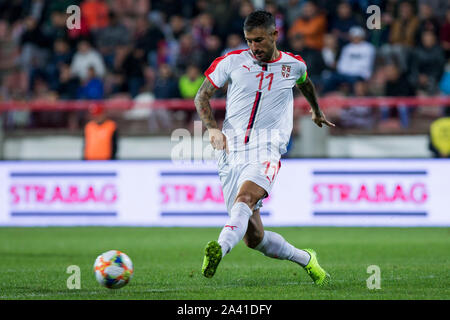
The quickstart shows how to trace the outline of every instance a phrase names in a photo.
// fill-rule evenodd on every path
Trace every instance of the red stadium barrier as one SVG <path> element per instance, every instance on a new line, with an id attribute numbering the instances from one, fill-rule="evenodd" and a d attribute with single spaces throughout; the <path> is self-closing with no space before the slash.
<path id="1" fill-rule="evenodd" d="M 0 111 L 28 110 L 37 111 L 63 111 L 86 110 L 90 108 L 93 104 L 101 104 L 108 109 L 121 110 L 129 110 L 135 108 L 146 108 L 176 110 L 195 110 L 194 100 L 188 99 L 179 99 L 155 100 L 152 102 L 137 102 L 130 99 L 110 99 L 98 101 L 76 100 L 69 101 L 65 100 L 48 100 L 16 101 L 0 102 Z M 337 108 L 353 106 L 379 107 L 382 106 L 396 106 L 403 105 L 408 107 L 423 106 L 450 106 L 450 96 L 435 96 L 433 97 L 325 97 L 319 99 L 319 104 L 322 109 Z M 211 99 L 211 105 L 213 109 L 224 110 L 226 106 L 226 99 Z M 294 108 L 308 109 L 309 105 L 305 98 L 299 97 L 294 100 Z"/>

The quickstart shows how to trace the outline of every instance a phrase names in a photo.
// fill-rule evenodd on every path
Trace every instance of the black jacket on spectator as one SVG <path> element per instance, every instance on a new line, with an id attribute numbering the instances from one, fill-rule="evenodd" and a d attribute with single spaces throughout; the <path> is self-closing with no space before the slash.
<path id="1" fill-rule="evenodd" d="M 302 57 L 305 62 L 307 66 L 307 70 L 308 76 L 321 76 L 322 73 L 326 68 L 325 62 L 324 62 L 321 51 L 314 49 L 306 47 L 304 49 L 299 52 L 294 52 L 292 53 L 298 54 Z"/>
<path id="2" fill-rule="evenodd" d="M 407 78 L 405 74 L 402 74 L 397 80 L 393 81 L 387 81 L 385 85 L 385 95 L 388 96 L 409 96 L 414 95 L 414 91 L 412 87 L 409 83 Z"/>
<path id="3" fill-rule="evenodd" d="M 52 39 L 51 39 L 44 35 L 44 34 L 39 27 L 37 27 L 31 30 L 26 30 L 22 35 L 20 39 L 20 45 L 22 46 L 25 44 L 30 43 L 42 48 L 50 48 L 53 44 L 53 43 Z"/>
<path id="4" fill-rule="evenodd" d="M 140 49 L 135 49 L 135 50 L 129 53 L 124 60 L 121 66 L 121 71 L 125 74 L 127 78 L 143 78 L 143 70 L 145 66 L 145 58 L 136 56 L 135 52 Z"/>
<path id="5" fill-rule="evenodd" d="M 437 83 L 441 78 L 444 70 L 445 60 L 445 56 L 443 51 L 441 47 L 437 45 L 433 46 L 435 47 L 429 48 L 418 47 L 414 49 L 413 54 L 411 60 L 411 78 L 413 81 L 418 79 L 418 74 L 424 74 L 433 79 Z"/>
<path id="6" fill-rule="evenodd" d="M 178 81 L 174 78 L 173 77 L 167 78 L 161 78 L 159 76 L 155 82 L 154 89 L 154 95 L 156 99 L 164 99 L 179 98 L 180 96 L 178 86 Z"/>
<path id="7" fill-rule="evenodd" d="M 143 36 L 139 37 L 136 41 L 136 47 L 144 50 L 145 51 L 145 55 L 147 56 L 149 52 L 157 50 L 159 41 L 164 40 L 165 38 L 163 34 L 160 30 L 160 29 L 152 25 L 150 27 Z"/>

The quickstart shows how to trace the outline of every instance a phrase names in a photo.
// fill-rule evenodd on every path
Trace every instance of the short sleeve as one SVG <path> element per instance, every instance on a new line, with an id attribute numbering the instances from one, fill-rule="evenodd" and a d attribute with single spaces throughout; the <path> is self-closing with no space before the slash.
<path id="1" fill-rule="evenodd" d="M 305 61 L 299 61 L 299 72 L 297 80 L 296 79 L 296 84 L 301 84 L 305 82 L 307 78 L 307 68 L 305 63 L 303 62 Z"/>
<path id="2" fill-rule="evenodd" d="M 229 76 L 229 62 L 230 58 L 227 58 L 227 55 L 220 57 L 215 59 L 210 66 L 205 72 L 204 74 L 207 78 L 213 85 L 214 87 L 218 88 L 223 87 L 228 80 Z"/>
<path id="3" fill-rule="evenodd" d="M 307 78 L 307 67 L 305 62 L 300 55 L 296 55 L 290 52 L 284 52 L 288 55 L 297 60 L 297 64 L 295 70 L 296 83 L 298 84 L 302 84 Z"/>

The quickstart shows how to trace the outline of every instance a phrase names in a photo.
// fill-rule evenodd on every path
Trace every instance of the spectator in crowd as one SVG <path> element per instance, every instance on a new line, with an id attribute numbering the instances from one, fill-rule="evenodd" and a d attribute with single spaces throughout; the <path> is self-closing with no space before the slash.
<path id="1" fill-rule="evenodd" d="M 429 149 L 433 154 L 434 158 L 450 158 L 450 110 L 447 110 L 446 114 L 442 117 L 432 122 L 429 132 Z"/>
<path id="2" fill-rule="evenodd" d="M 304 40 L 303 35 L 297 34 L 290 38 L 289 45 L 290 51 L 295 54 L 299 54 L 307 64 L 307 68 L 308 75 L 314 83 L 319 92 L 322 84 L 321 82 L 322 73 L 326 67 L 323 57 L 320 50 L 315 49 L 307 47 Z"/>
<path id="3" fill-rule="evenodd" d="M 178 83 L 169 64 L 161 64 L 158 69 L 158 74 L 155 83 L 153 92 L 156 99 L 167 99 L 178 98 L 179 95 Z"/>
<path id="4" fill-rule="evenodd" d="M 81 4 L 81 11 L 86 21 L 87 26 L 89 30 L 95 31 L 99 29 L 107 27 L 109 24 L 109 8 L 107 4 L 104 0 L 84 0 Z"/>
<path id="5" fill-rule="evenodd" d="M 446 59 L 450 58 L 450 9 L 449 7 L 446 11 L 445 20 L 441 27 L 440 32 L 440 43 L 445 52 Z"/>
<path id="6" fill-rule="evenodd" d="M 362 105 L 360 106 L 356 106 L 346 107 L 341 109 L 340 117 L 341 121 L 341 126 L 345 128 L 355 128 L 368 130 L 373 128 L 375 124 L 375 118 L 374 109 L 371 107 Z M 353 95 L 357 97 L 363 97 L 368 96 L 368 83 L 365 81 L 356 81 L 353 86 Z"/>
<path id="7" fill-rule="evenodd" d="M 324 46 L 321 51 L 321 54 L 327 69 L 327 70 L 334 71 L 336 70 L 337 61 L 340 54 L 340 52 L 338 42 L 336 36 L 330 33 L 329 33 L 325 35 L 324 40 Z"/>
<path id="8" fill-rule="evenodd" d="M 168 26 L 169 38 L 172 40 L 177 41 L 180 39 L 181 35 L 187 32 L 187 24 L 185 18 L 179 15 L 175 15 L 170 18 L 170 20 Z"/>
<path id="9" fill-rule="evenodd" d="M 102 57 L 97 50 L 95 50 L 87 40 L 83 40 L 78 43 L 78 49 L 73 58 L 71 65 L 71 70 L 72 74 L 78 77 L 81 81 L 85 81 L 89 76 L 89 67 L 93 67 L 95 69 L 95 73 L 98 77 L 103 78 L 105 74 L 105 66 Z"/>
<path id="10" fill-rule="evenodd" d="M 419 26 L 419 19 L 414 13 L 414 9 L 410 1 L 404 1 L 400 3 L 398 13 L 399 11 L 398 17 L 393 21 L 389 37 L 390 43 L 394 45 L 398 45 L 406 47 L 413 47 L 415 44 L 415 36 Z"/>
<path id="11" fill-rule="evenodd" d="M 42 69 L 45 65 L 47 61 L 49 54 L 48 50 L 49 44 L 48 38 L 45 37 L 43 33 L 39 27 L 38 22 L 33 16 L 27 16 L 24 21 L 25 29 L 20 38 L 20 63 L 22 67 L 27 73 L 31 73 L 35 69 Z"/>
<path id="12" fill-rule="evenodd" d="M 163 63 L 168 63 L 173 66 L 177 65 L 176 64 L 177 56 L 179 48 L 179 40 L 182 35 L 188 31 L 188 25 L 187 20 L 183 17 L 179 15 L 173 15 L 165 26 L 162 31 L 165 36 L 166 41 L 165 42 L 167 52 L 166 53 L 166 61 Z M 207 41 L 207 37 L 205 41 Z"/>
<path id="13" fill-rule="evenodd" d="M 220 55 L 220 56 L 225 55 L 230 52 L 233 51 L 237 50 L 248 49 L 247 45 L 243 40 L 240 34 L 232 34 L 228 35 L 226 44 L 227 44 L 226 48 L 224 49 Z"/>
<path id="14" fill-rule="evenodd" d="M 440 91 L 445 95 L 450 95 L 450 58 L 448 58 L 446 63 L 444 72 L 439 84 Z"/>
<path id="15" fill-rule="evenodd" d="M 304 4 L 302 8 L 302 12 L 301 16 L 297 19 L 295 21 L 289 30 L 288 35 L 290 37 L 300 34 L 305 38 L 305 42 L 308 47 L 316 49 L 321 50 L 323 46 L 324 36 L 327 28 L 325 15 L 321 13 L 315 3 L 311 1 L 309 1 Z"/>
<path id="16" fill-rule="evenodd" d="M 130 44 L 131 40 L 131 34 L 127 27 L 120 21 L 118 16 L 113 12 L 109 12 L 109 25 L 105 27 L 98 30 L 95 35 L 95 42 L 98 49 L 104 60 L 107 67 L 112 68 L 113 67 L 115 50 L 120 46 L 126 46 Z"/>
<path id="17" fill-rule="evenodd" d="M 416 36 L 416 43 L 420 43 L 422 35 L 425 31 L 429 31 L 434 33 L 435 37 L 439 39 L 440 24 L 438 19 L 433 11 L 432 7 L 428 2 L 423 2 L 419 4 L 419 15 L 420 21 Z"/>
<path id="18" fill-rule="evenodd" d="M 59 80 L 59 68 L 61 64 L 69 65 L 72 59 L 72 54 L 70 50 L 69 44 L 66 40 L 62 39 L 58 39 L 54 42 L 52 55 L 50 59 L 45 68 L 45 72 L 51 89 L 56 91 L 58 86 Z"/>
<path id="19" fill-rule="evenodd" d="M 216 33 L 213 17 L 208 13 L 202 13 L 193 19 L 192 28 L 191 32 L 194 38 L 194 41 L 198 44 L 203 48 L 205 45 L 206 38 L 212 34 Z"/>
<path id="20" fill-rule="evenodd" d="M 436 36 L 434 32 L 429 30 L 422 33 L 420 46 L 414 49 L 411 64 L 410 79 L 414 84 L 418 91 L 422 92 L 428 95 L 437 93 L 438 85 L 443 73 L 445 62 L 445 58 L 443 50 L 438 44 Z"/>
<path id="21" fill-rule="evenodd" d="M 181 97 L 185 99 L 193 99 L 204 80 L 204 76 L 202 75 L 198 66 L 191 63 L 186 69 L 186 73 L 181 76 L 179 80 L 179 89 Z"/>
<path id="22" fill-rule="evenodd" d="M 42 25 L 42 31 L 46 38 L 48 39 L 49 43 L 53 44 L 58 39 L 68 39 L 68 31 L 66 23 L 67 16 L 65 11 L 62 12 L 58 11 L 53 11 L 51 14 L 49 23 Z"/>
<path id="23" fill-rule="evenodd" d="M 104 91 L 103 84 L 102 80 L 96 75 L 96 71 L 94 67 L 90 66 L 88 69 L 88 77 L 83 81 L 78 93 L 77 97 L 78 99 L 93 100 L 99 100 L 103 98 Z"/>
<path id="24" fill-rule="evenodd" d="M 67 36 L 68 40 L 71 45 L 71 48 L 75 50 L 78 46 L 79 42 L 85 40 L 89 41 L 90 43 L 94 43 L 93 36 L 93 34 L 89 28 L 86 19 L 83 14 L 81 14 L 80 23 L 78 27 L 76 28 L 72 28 L 67 30 Z"/>
<path id="25" fill-rule="evenodd" d="M 428 4 L 431 8 L 431 9 L 438 19 L 439 21 L 443 21 L 445 18 L 445 11 L 449 8 L 449 4 L 448 0 L 417 0 L 418 6 L 419 6 L 423 3 L 424 3 Z"/>
<path id="26" fill-rule="evenodd" d="M 242 32 L 242 27 L 244 23 L 245 19 L 250 13 L 254 11 L 254 7 L 251 1 L 245 0 L 241 2 L 240 2 L 238 7 L 237 12 L 232 14 L 228 26 L 228 33 L 241 34 Z"/>
<path id="27" fill-rule="evenodd" d="M 340 48 L 349 43 L 350 38 L 349 33 L 350 28 L 359 24 L 352 14 L 352 9 L 349 3 L 344 1 L 338 5 L 337 10 L 337 16 L 332 20 L 330 28 L 330 32 L 334 34 L 337 37 Z"/>
<path id="28" fill-rule="evenodd" d="M 0 4 L 0 20 L 7 20 L 10 25 L 14 24 L 16 22 L 24 16 L 23 3 L 20 2 L 22 1 L 1 1 Z"/>
<path id="29" fill-rule="evenodd" d="M 374 45 L 377 49 L 384 47 L 389 41 L 390 30 L 391 30 L 394 19 L 391 13 L 389 12 L 382 12 L 381 15 L 381 28 L 379 29 L 373 29 L 369 30 L 369 32 L 368 41 Z"/>
<path id="30" fill-rule="evenodd" d="M 403 71 L 407 70 L 408 57 L 410 53 L 410 49 L 415 45 L 416 39 L 416 35 L 419 25 L 419 18 L 414 13 L 414 9 L 412 5 L 409 1 L 404 1 L 399 4 L 398 16 L 392 23 L 389 35 L 389 43 L 382 46 L 380 52 L 387 64 L 394 63 L 398 64 Z"/>
<path id="31" fill-rule="evenodd" d="M 375 49 L 373 45 L 364 40 L 365 38 L 365 31 L 360 27 L 352 27 L 350 30 L 350 35 L 351 43 L 343 47 L 342 51 L 337 64 L 337 72 L 333 73 L 324 80 L 324 93 L 334 90 L 342 83 L 349 83 L 352 85 L 359 80 L 368 80 L 372 74 L 375 55 Z"/>
<path id="32" fill-rule="evenodd" d="M 84 126 L 83 149 L 83 160 L 112 160 L 116 159 L 118 147 L 118 132 L 116 123 L 114 121 L 107 118 L 104 108 L 101 104 L 95 104 L 90 107 L 89 113 L 92 119 Z"/>
<path id="33" fill-rule="evenodd" d="M 110 10 L 123 17 L 127 16 L 130 17 L 135 17 L 138 15 L 144 14 L 149 12 L 150 8 L 154 11 L 157 10 L 157 4 L 163 1 L 160 0 L 158 1 L 136 0 L 119 0 L 109 1 L 107 0 L 108 5 Z"/>
<path id="34" fill-rule="evenodd" d="M 43 12 L 42 17 L 42 19 L 44 23 L 48 23 L 48 20 L 52 18 L 51 17 L 54 12 L 64 13 L 65 14 L 67 10 L 68 7 L 72 5 L 80 5 L 81 1 L 82 0 L 59 0 L 57 1 L 46 1 Z M 39 2 L 37 1 L 32 1 L 35 2 Z"/>
<path id="35" fill-rule="evenodd" d="M 221 49 L 222 45 L 221 41 L 219 37 L 215 35 L 211 35 L 206 39 L 205 44 L 205 49 L 203 53 L 202 59 L 201 70 L 203 71 L 207 69 L 210 65 L 217 57 L 221 56 Z"/>
<path id="36" fill-rule="evenodd" d="M 151 4 L 153 10 L 158 11 L 164 13 L 167 19 L 169 19 L 174 15 L 181 15 L 182 13 L 183 6 L 179 4 L 181 3 L 181 2 L 177 0 L 160 0 L 156 1 L 152 1 Z"/>
<path id="37" fill-rule="evenodd" d="M 158 74 L 157 74 L 153 90 L 153 95 L 155 99 L 172 99 L 180 97 L 177 80 L 170 65 L 168 64 L 160 64 L 158 68 Z M 149 109 L 148 122 L 148 130 L 153 133 L 171 130 L 172 126 L 172 113 L 168 110 L 160 108 L 153 109 Z M 141 94 L 135 100 L 137 101 Z"/>
<path id="38" fill-rule="evenodd" d="M 414 93 L 412 88 L 405 73 L 401 69 L 400 67 L 393 63 L 391 63 L 384 68 L 384 72 L 386 79 L 384 91 L 384 95 L 390 97 L 403 97 L 413 95 Z M 410 121 L 410 113 L 411 107 L 404 105 L 398 105 L 396 108 L 397 113 L 400 123 L 403 128 L 408 128 Z M 381 115 L 380 124 L 383 125 L 383 123 L 390 119 L 392 114 L 393 109 L 383 105 L 380 109 Z"/>
<path id="39" fill-rule="evenodd" d="M 136 47 L 138 48 L 132 48 L 123 61 L 119 69 L 124 76 L 127 80 L 127 87 L 131 97 L 135 97 L 140 91 L 144 83 L 144 76 L 143 71 L 146 65 L 145 53 L 142 48 Z"/>
<path id="40" fill-rule="evenodd" d="M 269 12 L 274 16 L 275 20 L 276 29 L 278 32 L 278 36 L 277 43 L 278 45 L 282 45 L 285 41 L 286 36 L 285 33 L 286 33 L 285 26 L 285 19 L 283 14 L 279 9 L 278 4 L 274 1 L 266 1 L 264 10 L 268 11 Z"/>
<path id="41" fill-rule="evenodd" d="M 302 11 L 302 5 L 304 2 L 304 0 L 286 0 L 284 5 L 285 19 L 287 26 L 289 26 L 293 25 L 294 21 L 301 15 Z"/>
<path id="42" fill-rule="evenodd" d="M 156 26 L 152 23 L 144 16 L 139 16 L 136 22 L 135 42 L 135 46 L 144 50 L 144 55 L 149 64 L 153 67 L 157 67 L 157 54 L 158 46 L 162 43 L 160 42 L 165 42 L 165 37 L 160 28 Z"/>
<path id="43" fill-rule="evenodd" d="M 180 70 L 185 70 L 189 64 L 201 65 L 202 61 L 202 51 L 200 47 L 196 44 L 191 34 L 187 33 L 182 35 L 179 42 L 179 46 L 177 54 L 176 68 Z"/>
<path id="44" fill-rule="evenodd" d="M 16 48 L 16 43 L 12 37 L 11 26 L 4 20 L 0 20 L 0 78 L 4 72 L 11 68 L 15 63 L 17 59 L 15 55 L 17 51 Z M 0 88 L 1 91 L 1 85 Z"/>
<path id="45" fill-rule="evenodd" d="M 78 90 L 79 90 L 80 82 L 77 77 L 72 76 L 71 72 L 70 65 L 63 63 L 58 66 L 58 82 L 56 90 L 60 99 L 65 100 L 72 100 L 77 98 Z"/>

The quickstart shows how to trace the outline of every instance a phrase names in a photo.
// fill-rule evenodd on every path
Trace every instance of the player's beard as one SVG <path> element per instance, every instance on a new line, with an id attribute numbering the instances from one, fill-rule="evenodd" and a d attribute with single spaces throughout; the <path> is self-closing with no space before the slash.
<path id="1" fill-rule="evenodd" d="M 272 57 L 275 50 L 275 48 L 270 48 L 270 49 L 263 51 L 258 51 L 253 53 L 256 59 L 260 62 L 268 62 L 272 60 Z M 258 53 L 263 53 L 259 56 L 258 57 Z"/>

